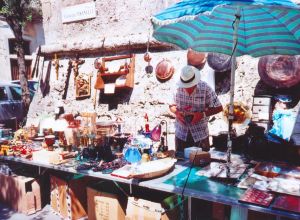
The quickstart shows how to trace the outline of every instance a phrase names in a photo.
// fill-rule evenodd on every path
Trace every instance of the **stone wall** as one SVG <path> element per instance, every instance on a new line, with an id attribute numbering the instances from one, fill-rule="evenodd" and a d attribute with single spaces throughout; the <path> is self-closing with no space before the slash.
<path id="1" fill-rule="evenodd" d="M 121 117 L 125 122 L 125 130 L 134 133 L 144 125 L 144 114 L 148 113 L 151 129 L 163 119 L 168 122 L 168 129 L 170 133 L 169 143 L 172 143 L 174 130 L 174 119 L 168 108 L 168 104 L 171 99 L 176 87 L 176 83 L 179 77 L 181 68 L 186 64 L 186 51 L 170 51 L 168 52 L 156 52 L 152 53 L 153 57 L 151 63 L 155 69 L 158 62 L 165 58 L 171 60 L 175 68 L 175 72 L 172 78 L 165 82 L 158 81 L 154 73 L 147 75 L 144 68 L 147 64 L 143 59 L 143 53 L 137 53 L 135 71 L 134 88 L 131 92 L 125 91 L 121 91 L 122 94 L 109 96 L 98 94 L 97 104 L 95 110 L 93 104 L 93 99 L 95 92 L 93 88 L 96 80 L 97 71 L 94 67 L 94 61 L 96 57 L 80 57 L 80 59 L 85 59 L 85 63 L 79 68 L 79 72 L 92 73 L 92 90 L 91 97 L 83 100 L 76 100 L 75 95 L 75 91 L 72 71 L 68 87 L 66 99 L 62 99 L 67 73 L 69 57 L 61 57 L 60 59 L 59 80 L 56 80 L 55 69 L 48 59 L 41 63 L 40 71 L 40 87 L 47 83 L 49 79 L 49 90 L 44 95 L 39 88 L 34 98 L 29 110 L 27 125 L 36 124 L 37 120 L 47 115 L 53 115 L 56 106 L 62 104 L 66 112 L 77 114 L 83 111 L 95 111 L 98 117 L 96 121 L 109 120 L 116 120 L 117 117 Z M 253 91 L 259 79 L 257 71 L 257 60 L 247 57 L 238 58 L 238 67 L 236 75 L 235 100 L 245 102 L 251 106 Z M 219 97 L 224 107 L 229 101 L 229 95 L 228 91 L 229 79 L 229 75 L 222 76 L 223 73 L 216 73 L 216 79 L 223 78 L 216 86 L 216 90 L 219 91 Z M 216 120 L 209 124 L 211 134 L 216 134 L 220 131 L 227 131 L 227 125 L 221 113 L 215 116 Z M 208 68 L 203 68 L 202 72 L 202 76 L 206 74 L 203 70 Z M 47 80 L 47 70 L 50 73 Z M 237 129 L 241 132 L 245 130 Z"/>
<path id="2" fill-rule="evenodd" d="M 88 20 L 66 23 L 62 23 L 61 12 L 61 8 L 80 4 L 82 3 L 91 2 L 91 0 L 76 0 L 64 1 L 42 0 L 43 18 L 43 24 L 45 31 L 46 45 L 41 49 L 45 53 L 51 53 L 60 51 L 64 52 L 88 50 L 94 50 L 102 48 L 107 49 L 111 48 L 114 50 L 123 46 L 128 48 L 129 43 L 133 45 L 144 44 L 147 40 L 152 27 L 150 21 L 150 17 L 159 11 L 178 1 L 175 0 L 151 0 L 147 1 L 133 0 L 127 1 L 123 0 L 95 1 L 97 17 Z"/>
<path id="3" fill-rule="evenodd" d="M 174 119 L 168 110 L 168 101 L 172 97 L 181 69 L 186 63 L 186 51 L 169 50 L 165 48 L 165 52 L 157 51 L 156 42 L 150 39 L 150 50 L 154 56 L 151 63 L 154 68 L 161 59 L 166 58 L 172 61 L 176 71 L 172 78 L 168 81 L 163 83 L 157 80 L 154 73 L 148 76 L 145 71 L 147 63 L 143 60 L 143 56 L 146 51 L 150 25 L 150 16 L 177 1 L 176 0 L 146 1 L 133 0 L 129 1 L 120 0 L 104 1 L 95 1 L 97 13 L 96 18 L 88 20 L 62 24 L 60 12 L 61 8 L 86 2 L 90 0 L 55 1 L 49 0 L 42 0 L 43 14 L 43 25 L 45 32 L 45 44 L 42 48 L 42 55 L 39 68 L 40 86 L 44 88 L 44 94 L 39 90 L 36 94 L 30 107 L 27 124 L 32 124 L 45 115 L 54 114 L 54 110 L 57 105 L 63 104 L 65 111 L 75 114 L 84 111 L 96 111 L 98 120 L 114 120 L 120 116 L 125 122 L 125 130 L 134 133 L 144 124 L 144 116 L 146 112 L 149 116 L 151 129 L 163 119 L 168 121 L 169 137 L 169 145 L 174 147 Z M 98 96 L 96 108 L 93 107 L 93 99 L 95 92 L 93 88 L 96 80 L 97 71 L 93 65 L 96 58 L 122 54 L 136 53 L 136 59 L 134 89 L 130 92 L 123 90 L 120 94 L 109 97 L 103 95 Z M 237 59 L 237 65 L 235 85 L 235 100 L 245 102 L 251 109 L 254 92 L 257 88 L 259 77 L 257 70 L 258 59 L 245 56 Z M 67 73 L 69 59 L 74 59 L 77 53 L 86 61 L 80 67 L 79 72 L 92 73 L 92 90 L 91 97 L 83 100 L 76 100 L 72 71 L 68 86 L 66 100 L 62 99 Z M 215 73 L 216 85 L 216 90 L 223 106 L 229 103 L 229 73 Z M 209 124 L 211 134 L 216 134 L 221 131 L 227 131 L 228 127 L 221 112 Z M 55 71 L 51 61 L 56 52 L 60 58 L 59 80 L 55 80 Z M 242 134 L 247 127 L 243 125 L 236 125 L 238 134 Z M 208 74 L 202 71 L 202 75 Z"/>

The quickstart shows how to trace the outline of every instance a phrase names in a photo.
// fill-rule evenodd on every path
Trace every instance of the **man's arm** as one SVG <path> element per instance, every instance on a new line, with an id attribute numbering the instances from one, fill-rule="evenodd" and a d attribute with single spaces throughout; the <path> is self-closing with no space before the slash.
<path id="1" fill-rule="evenodd" d="M 202 119 L 206 117 L 208 117 L 212 115 L 214 115 L 222 111 L 223 111 L 223 109 L 222 104 L 221 106 L 213 107 L 211 107 L 202 112 L 194 112 L 194 116 L 192 121 L 191 123 L 193 124 L 198 122 Z"/>
<path id="2" fill-rule="evenodd" d="M 176 104 L 171 104 L 169 105 L 169 109 L 174 115 L 175 113 L 176 118 L 182 123 L 184 123 L 184 119 L 183 115 L 179 110 L 178 112 Z"/>
<path id="3" fill-rule="evenodd" d="M 207 85 L 206 94 L 206 104 L 207 108 L 202 112 L 197 112 L 195 113 L 193 118 L 192 123 L 196 123 L 200 121 L 203 118 L 208 117 L 212 115 L 214 115 L 222 111 L 223 111 L 223 109 L 222 105 L 219 100 L 216 93 L 208 86 Z"/>
<path id="4" fill-rule="evenodd" d="M 217 114 L 218 113 L 223 111 L 223 109 L 222 105 L 215 107 L 211 107 L 206 110 L 205 109 L 205 114 L 207 117 L 213 115 Z"/>

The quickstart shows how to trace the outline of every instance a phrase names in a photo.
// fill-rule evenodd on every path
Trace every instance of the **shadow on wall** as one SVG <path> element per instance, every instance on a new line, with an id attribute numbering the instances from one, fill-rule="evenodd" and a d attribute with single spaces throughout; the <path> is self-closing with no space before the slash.
<path id="1" fill-rule="evenodd" d="M 42 75 L 40 81 L 40 86 L 41 92 L 44 98 L 48 93 L 49 95 L 50 89 L 50 83 L 49 85 L 50 80 L 51 66 L 52 66 L 51 63 L 53 62 L 49 61 L 48 63 L 47 72 L 46 70 L 46 75 L 44 78 L 44 72 Z"/>
<path id="2" fill-rule="evenodd" d="M 230 89 L 230 76 L 231 70 L 227 70 L 229 71 L 221 72 L 215 72 L 215 91 L 217 95 L 219 95 L 226 94 Z"/>
<path id="3" fill-rule="evenodd" d="M 98 103 L 103 104 L 108 104 L 108 110 L 118 109 L 118 104 L 124 104 L 129 102 L 133 91 L 133 89 L 127 89 L 117 90 L 117 88 L 114 94 L 104 94 L 104 91 L 102 90 L 100 91 L 100 95 L 98 101 Z"/>

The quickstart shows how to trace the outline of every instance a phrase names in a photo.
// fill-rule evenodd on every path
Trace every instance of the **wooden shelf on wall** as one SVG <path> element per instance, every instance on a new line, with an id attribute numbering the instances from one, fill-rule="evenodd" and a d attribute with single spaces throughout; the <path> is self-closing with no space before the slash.
<path id="1" fill-rule="evenodd" d="M 106 57 L 102 58 L 101 66 L 99 69 L 96 82 L 94 88 L 96 89 L 103 90 L 105 86 L 105 84 L 111 83 L 115 83 L 118 78 L 122 76 L 126 76 L 125 79 L 126 77 L 125 83 L 121 85 L 115 85 L 115 88 L 124 89 L 132 89 L 134 86 L 134 77 L 135 61 L 135 57 L 134 53 L 129 55 L 124 55 L 112 57 Z M 108 62 L 116 60 L 120 60 L 123 59 L 130 59 L 129 64 L 120 67 L 119 71 L 113 72 L 109 72 L 108 67 L 107 69 L 105 65 L 107 61 Z"/>

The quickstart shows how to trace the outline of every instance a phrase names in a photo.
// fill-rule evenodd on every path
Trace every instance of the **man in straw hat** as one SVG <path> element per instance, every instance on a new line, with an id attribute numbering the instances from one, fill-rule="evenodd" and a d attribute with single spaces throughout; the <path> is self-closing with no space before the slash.
<path id="1" fill-rule="evenodd" d="M 172 104 L 169 105 L 170 111 L 176 115 L 175 132 L 175 143 L 176 151 L 184 151 L 184 148 L 194 146 L 201 147 L 205 151 L 209 151 L 210 146 L 209 141 L 208 120 L 209 116 L 222 112 L 223 108 L 215 92 L 210 88 L 208 84 L 200 80 L 200 74 L 199 70 L 192 66 L 188 65 L 182 68 L 180 78 L 177 84 L 178 87 Z"/>

